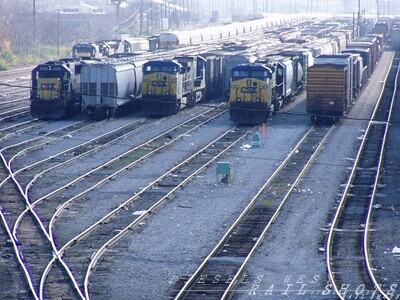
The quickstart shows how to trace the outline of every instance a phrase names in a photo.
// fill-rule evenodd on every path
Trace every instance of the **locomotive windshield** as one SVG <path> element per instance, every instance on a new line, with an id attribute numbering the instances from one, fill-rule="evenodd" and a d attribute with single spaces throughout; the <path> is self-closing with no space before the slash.
<path id="1" fill-rule="evenodd" d="M 268 72 L 263 70 L 255 70 L 251 71 L 251 77 L 254 78 L 264 78 L 268 77 Z"/>
<path id="2" fill-rule="evenodd" d="M 249 71 L 245 70 L 234 70 L 232 74 L 233 79 L 248 78 L 249 76 Z"/>
<path id="3" fill-rule="evenodd" d="M 38 78 L 60 78 L 64 76 L 64 72 L 58 71 L 46 71 L 44 72 L 37 72 Z"/>
<path id="4" fill-rule="evenodd" d="M 267 71 L 265 70 L 234 70 L 232 75 L 233 79 L 248 78 L 267 78 L 269 75 Z"/>
<path id="5" fill-rule="evenodd" d="M 53 71 L 47 70 L 49 71 L 37 71 L 36 74 L 36 78 L 62 78 L 64 76 L 64 72 L 62 71 Z"/>
<path id="6" fill-rule="evenodd" d="M 147 65 L 144 70 L 146 72 L 150 73 L 161 72 L 165 73 L 174 74 L 178 72 L 178 67 L 175 65 Z"/>

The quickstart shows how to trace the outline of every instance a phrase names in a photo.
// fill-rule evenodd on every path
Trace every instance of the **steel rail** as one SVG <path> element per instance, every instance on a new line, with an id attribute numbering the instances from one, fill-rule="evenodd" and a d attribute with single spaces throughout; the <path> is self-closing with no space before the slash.
<path id="1" fill-rule="evenodd" d="M 357 154 L 348 180 L 344 190 L 341 198 L 338 204 L 338 209 L 337 209 L 333 220 L 331 224 L 330 228 L 326 242 L 327 246 L 326 257 L 326 263 L 328 271 L 328 275 L 333 288 L 336 294 L 341 300 L 345 300 L 345 297 L 341 295 L 340 291 L 340 287 L 338 287 L 334 279 L 334 274 L 331 263 L 333 261 L 332 252 L 333 241 L 335 230 L 340 218 L 342 212 L 346 203 L 348 194 L 352 185 L 353 180 L 356 174 L 358 164 L 361 158 L 363 150 L 367 142 L 366 138 L 371 129 L 373 125 L 373 118 L 377 115 L 380 101 L 378 101 L 374 109 L 372 114 L 362 141 Z M 378 99 L 381 99 L 384 91 L 384 85 L 383 85 Z M 390 67 L 387 72 L 384 81 L 385 83 L 389 75 Z M 382 297 L 385 295 L 381 293 Z M 381 289 L 380 292 L 384 292 Z"/>

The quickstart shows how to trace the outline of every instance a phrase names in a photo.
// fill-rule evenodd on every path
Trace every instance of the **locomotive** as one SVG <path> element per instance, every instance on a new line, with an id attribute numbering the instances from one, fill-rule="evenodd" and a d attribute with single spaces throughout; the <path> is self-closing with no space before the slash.
<path id="1" fill-rule="evenodd" d="M 237 66 L 232 69 L 230 94 L 229 103 L 230 119 L 236 123 L 247 124 L 259 124 L 267 121 L 268 117 L 275 112 L 294 96 L 302 90 L 304 85 L 303 76 L 303 68 L 299 61 L 298 56 L 289 57 L 277 55 L 273 55 L 253 64 L 244 64 Z"/>
<path id="2" fill-rule="evenodd" d="M 202 99 L 205 91 L 205 68 L 206 60 L 200 56 L 193 56 L 187 55 L 174 57 L 173 59 L 149 61 L 143 65 L 143 90 L 141 106 L 145 113 L 151 115 L 156 115 L 160 116 L 165 115 L 175 114 L 182 108 L 186 106 L 191 107 Z"/>
<path id="3" fill-rule="evenodd" d="M 32 86 L 30 98 L 30 113 L 32 117 L 43 119 L 56 119 L 70 116 L 75 112 L 79 111 L 81 106 L 81 87 L 80 76 L 83 63 L 81 60 L 71 59 L 63 59 L 58 61 L 51 61 L 39 65 L 32 70 Z"/>

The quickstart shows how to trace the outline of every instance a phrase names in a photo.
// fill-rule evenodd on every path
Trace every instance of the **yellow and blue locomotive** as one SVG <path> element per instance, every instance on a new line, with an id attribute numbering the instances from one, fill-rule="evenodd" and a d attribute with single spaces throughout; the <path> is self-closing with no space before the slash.
<path id="1" fill-rule="evenodd" d="M 147 62 L 143 66 L 143 81 L 142 106 L 144 112 L 150 115 L 169 115 L 177 113 L 180 109 L 186 106 L 191 107 L 203 98 L 205 87 L 205 66 L 206 60 L 199 56 L 180 56 L 167 60 L 159 60 Z"/>
<path id="2" fill-rule="evenodd" d="M 80 111 L 81 103 L 81 91 L 80 76 L 82 64 L 80 60 L 63 59 L 58 61 L 51 61 L 37 66 L 32 72 L 32 85 L 30 111 L 31 116 L 35 118 L 46 119 L 63 118 L 71 115 L 75 112 Z"/>
<path id="3" fill-rule="evenodd" d="M 267 121 L 268 117 L 275 112 L 294 96 L 300 92 L 304 85 L 303 74 L 303 69 L 300 63 L 297 55 L 290 57 L 276 55 L 267 57 L 252 64 L 243 64 L 232 68 L 231 79 L 229 105 L 230 113 L 230 119 L 236 123 L 247 124 L 259 124 Z"/>
<path id="4" fill-rule="evenodd" d="M 230 110 L 230 118 L 233 122 L 248 124 L 265 122 L 271 113 L 275 110 L 277 105 L 276 92 L 276 78 L 275 74 L 268 66 L 258 63 L 253 64 L 244 64 L 237 66 L 232 69 L 232 71 L 229 104 Z"/>

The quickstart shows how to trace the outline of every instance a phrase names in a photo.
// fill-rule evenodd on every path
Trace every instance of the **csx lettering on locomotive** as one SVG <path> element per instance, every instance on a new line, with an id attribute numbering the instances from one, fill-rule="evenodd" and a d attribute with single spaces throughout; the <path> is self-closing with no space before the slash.
<path id="1" fill-rule="evenodd" d="M 152 81 L 152 86 L 155 87 L 167 87 L 167 82 L 165 81 Z"/>
<path id="2" fill-rule="evenodd" d="M 56 84 L 54 83 L 42 83 L 41 85 L 41 89 L 50 90 L 55 90 L 56 88 Z"/>
<path id="3" fill-rule="evenodd" d="M 246 93 L 251 94 L 257 93 L 257 87 L 242 87 L 241 90 L 242 93 Z"/>

